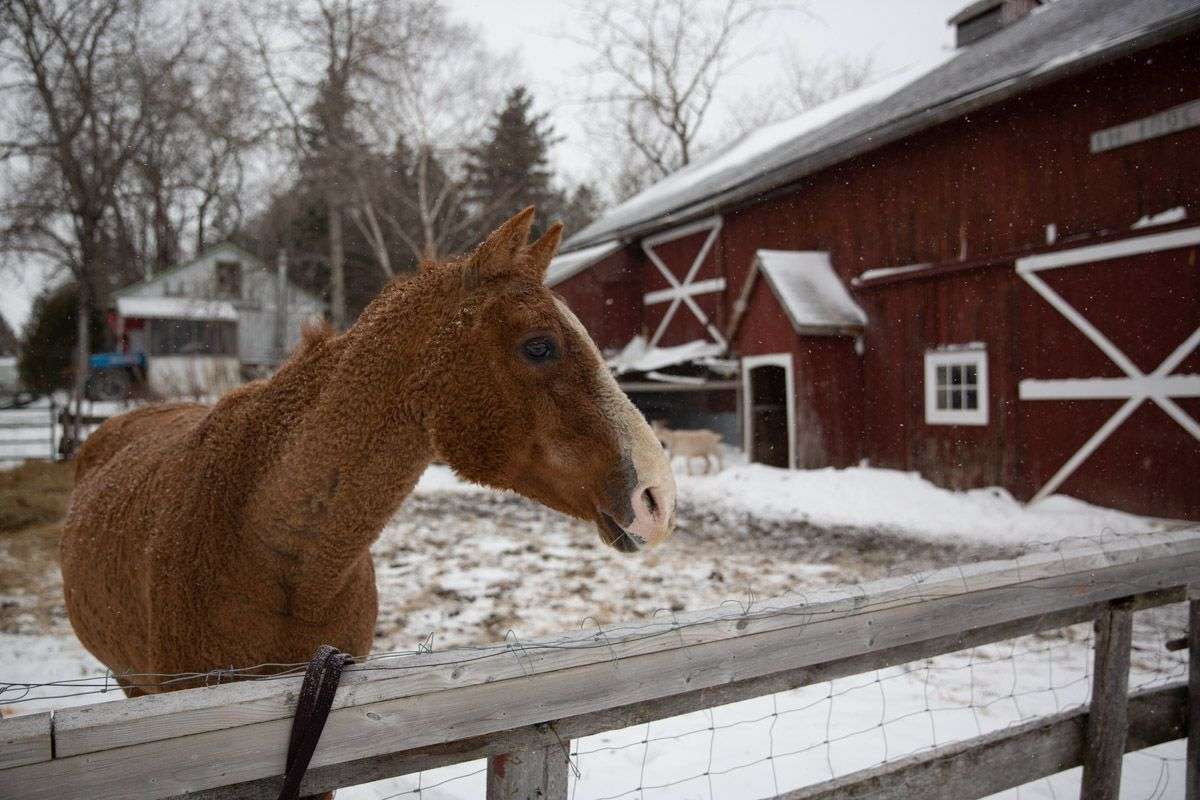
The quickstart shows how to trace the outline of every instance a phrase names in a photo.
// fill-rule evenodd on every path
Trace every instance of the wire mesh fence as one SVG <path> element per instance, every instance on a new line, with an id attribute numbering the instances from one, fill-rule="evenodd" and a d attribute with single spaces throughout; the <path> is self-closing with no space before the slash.
<path id="1" fill-rule="evenodd" d="M 582 738 L 561 741 L 564 759 L 569 761 L 571 800 L 691 797 L 768 797 L 1088 704 L 1092 681 L 1093 633 L 1090 623 L 1066 626 L 918 660 Z M 707 615 L 695 616 L 661 608 L 644 620 L 607 626 L 590 617 L 579 624 L 584 633 L 533 641 L 510 630 L 502 643 L 435 649 L 433 634 L 413 650 L 382 652 L 359 658 L 356 670 L 378 676 L 429 667 L 430 657 L 445 671 L 464 665 L 507 664 L 511 675 L 530 674 L 543 654 L 577 650 L 622 669 L 619 647 L 642 641 L 668 648 L 675 636 L 682 645 L 693 627 L 737 620 L 775 624 L 780 616 L 802 628 L 829 613 L 816 590 L 811 604 L 788 605 L 747 592 Z M 183 674 L 93 674 L 49 680 L 14 680 L 0 674 L 0 706 L 11 711 L 120 698 L 120 685 L 145 687 L 210 686 L 248 680 L 270 683 L 299 674 L 303 664 L 263 664 Z M 1166 647 L 1186 632 L 1187 608 L 1179 603 L 1136 612 L 1130 690 L 1158 686 L 1187 676 L 1187 654 Z M 482 797 L 487 764 L 473 761 L 344 790 L 341 798 Z M 1170 745 L 1128 754 L 1125 798 L 1168 798 L 1182 793 L 1183 747 Z M 917 606 L 938 594 L 930 571 L 892 578 L 885 593 L 864 594 L 854 610 L 867 612 L 883 601 Z M 1011 792 L 1011 796 L 1069 798 L 1078 793 L 1078 776 L 1067 773 L 1041 779 Z M 1026 547 L 1027 555 L 1052 557 L 1087 546 L 1101 554 L 1128 541 L 1122 537 L 1101 537 Z M 1026 561 L 1016 558 L 995 567 L 1019 573 Z M 965 587 L 977 564 L 956 567 Z M 855 588 L 840 593 L 853 599 Z"/>

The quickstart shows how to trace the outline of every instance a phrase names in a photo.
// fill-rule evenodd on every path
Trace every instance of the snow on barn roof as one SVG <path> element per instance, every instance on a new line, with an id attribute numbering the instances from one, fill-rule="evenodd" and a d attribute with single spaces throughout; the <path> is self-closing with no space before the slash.
<path id="1" fill-rule="evenodd" d="M 764 275 L 797 332 L 823 332 L 862 328 L 866 322 L 866 315 L 853 299 L 833 269 L 830 258 L 827 252 L 760 250 L 756 253 L 755 265 Z"/>
<path id="2" fill-rule="evenodd" d="M 116 306 L 118 314 L 125 318 L 147 318 L 236 321 L 239 315 L 232 302 L 179 297 L 116 296 Z"/>
<path id="3" fill-rule="evenodd" d="M 1096 65 L 1197 27 L 1200 22 L 1200 0 L 1058 0 L 984 39 L 884 79 L 792 118 L 763 128 L 661 180 L 603 215 L 568 241 L 567 247 L 582 247 L 614 238 L 638 236 L 709 214 L 848 159 L 1076 71 Z"/>
<path id="4" fill-rule="evenodd" d="M 601 260 L 620 248 L 621 244 L 616 241 L 609 241 L 555 257 L 550 263 L 545 280 L 545 284 L 552 287 L 564 281 Z"/>

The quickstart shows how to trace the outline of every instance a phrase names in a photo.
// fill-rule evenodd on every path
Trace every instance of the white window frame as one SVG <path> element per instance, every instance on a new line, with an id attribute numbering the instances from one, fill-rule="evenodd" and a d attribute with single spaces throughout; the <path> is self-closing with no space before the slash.
<path id="1" fill-rule="evenodd" d="M 925 384 L 925 423 L 931 425 L 955 425 L 986 426 L 989 418 L 987 348 L 964 348 L 959 349 L 951 348 L 927 351 L 924 358 Z M 938 409 L 937 404 L 937 367 L 955 365 L 976 367 L 978 407 L 974 409 Z"/>

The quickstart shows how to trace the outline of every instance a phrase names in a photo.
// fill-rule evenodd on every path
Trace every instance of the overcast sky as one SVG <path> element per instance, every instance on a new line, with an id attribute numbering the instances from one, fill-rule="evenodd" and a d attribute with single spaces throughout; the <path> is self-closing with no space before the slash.
<path id="1" fill-rule="evenodd" d="M 790 54 L 801 57 L 805 62 L 872 55 L 877 76 L 882 76 L 952 47 L 953 36 L 945 21 L 970 0 L 808 0 L 795 5 L 802 10 L 776 13 L 738 42 L 741 65 L 721 88 L 721 95 L 732 102 L 718 105 L 704 125 L 711 137 L 729 131 L 731 107 L 741 95 L 764 91 L 781 77 L 781 68 Z M 576 180 L 590 178 L 595 171 L 586 130 L 587 110 L 574 102 L 580 85 L 586 82 L 588 55 L 579 45 L 561 35 L 561 31 L 580 31 L 574 8 L 576 0 L 444 0 L 455 14 L 474 23 L 492 47 L 502 52 L 516 51 L 520 61 L 518 77 L 528 85 L 542 111 L 549 111 L 557 132 L 564 137 L 555 154 L 558 167 Z"/>
<path id="2" fill-rule="evenodd" d="M 776 84 L 789 53 L 807 62 L 872 55 L 877 76 L 885 75 L 952 46 L 953 36 L 945 21 L 970 0 L 808 0 L 801 11 L 779 12 L 738 41 L 740 66 L 720 89 L 725 98 L 753 97 Z M 494 50 L 516 53 L 519 63 L 517 78 L 530 88 L 540 110 L 549 112 L 556 131 L 564 140 L 555 148 L 555 166 L 572 180 L 602 179 L 586 127 L 590 109 L 576 102 L 587 80 L 587 53 L 560 33 L 580 29 L 570 0 L 444 0 L 452 13 L 476 25 Z M 18 332 L 27 317 L 31 300 L 45 282 L 36 271 L 21 276 L 0 271 L 0 311 Z M 710 141 L 730 132 L 735 101 L 716 106 L 705 124 Z"/>

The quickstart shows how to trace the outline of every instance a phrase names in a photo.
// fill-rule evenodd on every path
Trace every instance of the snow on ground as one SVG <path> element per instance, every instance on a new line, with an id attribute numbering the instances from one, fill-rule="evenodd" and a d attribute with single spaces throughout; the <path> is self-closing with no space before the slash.
<path id="1" fill-rule="evenodd" d="M 594 526 L 564 517 L 524 499 L 465 483 L 444 466 L 432 466 L 373 549 L 381 598 L 375 651 L 414 649 L 420 642 L 440 649 L 517 637 L 518 641 L 603 624 L 756 599 L 1014 552 L 1025 542 L 1126 533 L 1155 526 L 1149 521 L 1058 497 L 1028 508 L 999 491 L 948 492 L 906 473 L 867 469 L 788 472 L 743 463 L 711 476 L 680 476 L 679 530 L 673 541 L 650 553 L 627 557 L 600 545 Z M 573 743 L 579 778 L 572 777 L 572 799 L 762 797 L 1087 701 L 1091 651 L 1088 625 L 1022 639 L 579 740 Z M 31 576 L 28 587 L 0 586 L 0 681 L 72 680 L 104 673 L 69 632 L 56 568 L 50 565 L 46 575 Z M 404 796 L 431 798 L 477 798 L 483 795 L 482 761 L 340 791 L 340 800 L 373 800 Z M 1174 609 L 1138 613 L 1134 685 L 1182 677 L 1187 662 L 1163 649 L 1165 639 L 1181 634 L 1184 616 Z M 1167 798 L 1181 796 L 1183 747 L 1174 744 L 1126 756 L 1124 798 Z M 77 697 L 69 686 L 43 689 L 41 700 L 11 704 L 12 697 L 0 698 L 5 714 L 117 698 L 117 693 Z M 1077 794 L 1078 770 L 1022 788 L 1021 797 L 1071 798 Z M 0 537 L 0 560 L 18 556 Z"/>
<path id="2" fill-rule="evenodd" d="M 1156 521 L 1114 510 L 1100 507 L 1063 495 L 1055 495 L 1035 504 L 1022 504 L 1000 487 L 955 491 L 939 488 L 916 473 L 874 468 L 787 470 L 743 462 L 711 475 L 676 474 L 680 506 L 690 506 L 694 511 L 735 520 L 749 516 L 761 521 L 809 525 L 817 528 L 860 529 L 896 533 L 919 538 L 1006 547 L 1148 531 L 1162 526 Z M 418 490 L 470 492 L 489 491 L 459 479 L 446 466 L 434 465 L 422 477 Z"/>

